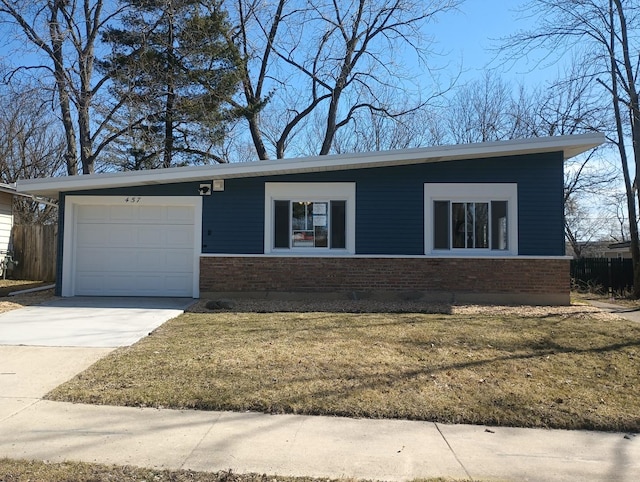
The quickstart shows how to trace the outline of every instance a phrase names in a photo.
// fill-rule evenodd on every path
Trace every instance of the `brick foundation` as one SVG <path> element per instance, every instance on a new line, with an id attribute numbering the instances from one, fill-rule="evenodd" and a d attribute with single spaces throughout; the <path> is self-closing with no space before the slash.
<path id="1" fill-rule="evenodd" d="M 202 256 L 200 262 L 200 296 L 241 294 L 259 296 L 296 293 L 307 297 L 311 295 L 334 295 L 350 297 L 382 297 L 418 298 L 429 297 L 446 301 L 524 304 L 569 304 L 570 283 L 569 260 L 561 258 L 538 259 L 530 258 L 420 258 L 332 257 L 265 257 Z"/>

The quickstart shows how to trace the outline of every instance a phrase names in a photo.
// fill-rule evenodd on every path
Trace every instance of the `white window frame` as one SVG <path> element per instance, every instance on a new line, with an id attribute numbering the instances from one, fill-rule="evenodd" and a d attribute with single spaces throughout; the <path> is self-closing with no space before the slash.
<path id="1" fill-rule="evenodd" d="M 300 254 L 330 256 L 336 256 L 348 254 L 355 254 L 356 184 L 348 182 L 344 183 L 265 183 L 265 210 L 264 233 L 264 254 L 296 255 Z M 338 201 L 346 201 L 345 226 L 346 247 L 342 249 L 306 247 L 274 248 L 274 202 L 277 200 L 323 202 Z"/>
<path id="2" fill-rule="evenodd" d="M 518 210 L 517 183 L 424 183 L 424 197 L 425 203 L 424 207 L 425 219 L 424 234 L 426 255 L 449 256 L 518 256 Z M 434 201 L 448 201 L 452 203 L 463 202 L 480 202 L 489 203 L 493 201 L 507 201 L 507 216 L 508 250 L 496 250 L 489 248 L 462 248 L 434 249 Z"/>

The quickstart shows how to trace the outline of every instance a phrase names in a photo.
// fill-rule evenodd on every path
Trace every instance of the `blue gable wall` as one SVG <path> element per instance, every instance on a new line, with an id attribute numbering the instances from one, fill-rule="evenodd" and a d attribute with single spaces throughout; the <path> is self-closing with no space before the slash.
<path id="1" fill-rule="evenodd" d="M 225 190 L 203 198 L 203 253 L 250 254 L 263 254 L 264 238 L 264 182 L 356 182 L 356 254 L 371 254 L 424 255 L 424 182 L 509 182 L 518 184 L 519 221 L 519 255 L 564 255 L 563 195 L 563 153 L 544 154 L 465 161 L 454 161 L 402 166 L 250 178 L 230 179 L 225 180 Z M 198 193 L 199 182 L 182 183 L 87 191 L 68 194 L 117 195 L 193 196 Z"/>

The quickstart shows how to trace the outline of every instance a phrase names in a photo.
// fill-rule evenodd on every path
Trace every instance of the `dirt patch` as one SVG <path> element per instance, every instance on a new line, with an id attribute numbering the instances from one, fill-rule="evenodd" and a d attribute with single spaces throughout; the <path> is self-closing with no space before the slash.
<path id="1" fill-rule="evenodd" d="M 5 296 L 0 298 L 0 313 L 22 308 L 26 306 L 32 306 L 41 304 L 47 301 L 58 298 L 54 294 L 54 290 L 52 289 L 42 291 L 9 297 Z"/>
<path id="2" fill-rule="evenodd" d="M 599 308 L 586 304 L 574 304 L 567 306 L 512 306 L 490 305 L 454 305 L 415 301 L 373 301 L 369 300 L 295 301 L 241 299 L 226 300 L 230 308 L 223 308 L 218 311 L 251 313 L 300 312 L 370 313 L 419 313 L 465 315 L 532 317 L 540 318 L 546 316 L 600 319 L 605 320 L 621 319 L 617 315 L 601 311 Z M 188 308 L 186 312 L 201 313 L 209 313 L 215 311 L 206 307 L 212 300 L 201 299 Z"/>

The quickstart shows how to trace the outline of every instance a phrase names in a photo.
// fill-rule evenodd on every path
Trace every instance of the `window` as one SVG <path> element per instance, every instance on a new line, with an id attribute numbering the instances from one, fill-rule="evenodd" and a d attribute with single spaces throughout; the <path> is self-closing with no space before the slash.
<path id="1" fill-rule="evenodd" d="M 339 254 L 354 253 L 355 243 L 355 183 L 265 183 L 265 253 L 310 253 Z"/>
<path id="2" fill-rule="evenodd" d="M 321 201 L 299 200 L 274 200 L 274 248 L 278 249 L 301 248 L 320 248 L 345 249 L 345 226 L 345 211 L 346 201 L 342 200 Z"/>
<path id="3" fill-rule="evenodd" d="M 481 249 L 508 250 L 507 233 L 507 201 L 475 202 L 455 202 L 434 200 L 434 249 Z"/>
<path id="4" fill-rule="evenodd" d="M 425 184 L 425 253 L 430 254 L 442 254 L 446 252 L 454 254 L 517 255 L 517 184 L 458 184 L 444 183 L 442 184 Z"/>

